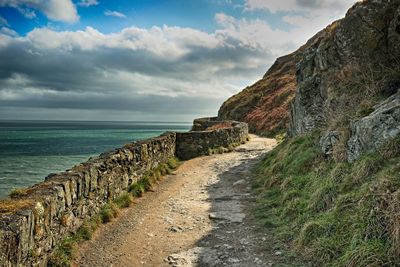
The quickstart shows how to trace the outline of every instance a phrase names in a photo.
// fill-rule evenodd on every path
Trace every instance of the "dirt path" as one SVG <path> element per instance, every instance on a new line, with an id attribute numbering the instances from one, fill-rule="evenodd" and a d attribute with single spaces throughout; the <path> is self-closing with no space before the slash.
<path id="1" fill-rule="evenodd" d="M 276 252 L 263 249 L 268 238 L 263 234 L 257 233 L 250 211 L 253 199 L 250 193 L 250 183 L 249 179 L 251 166 L 259 160 L 261 156 L 275 145 L 275 140 L 252 136 L 248 143 L 239 147 L 232 153 L 197 158 L 183 163 L 175 173 L 166 177 L 155 189 L 136 201 L 132 208 L 126 209 L 120 217 L 111 223 L 102 226 L 96 233 L 92 240 L 85 242 L 80 248 L 80 257 L 75 262 L 76 266 L 221 266 L 272 266 L 273 258 L 281 256 Z"/>

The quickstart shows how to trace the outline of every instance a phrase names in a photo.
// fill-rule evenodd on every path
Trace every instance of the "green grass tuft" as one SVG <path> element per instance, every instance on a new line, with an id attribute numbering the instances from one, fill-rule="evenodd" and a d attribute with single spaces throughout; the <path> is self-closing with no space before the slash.
<path id="1" fill-rule="evenodd" d="M 102 208 L 99 213 L 101 220 L 103 223 L 107 223 L 111 221 L 112 219 L 117 217 L 119 213 L 119 210 L 117 206 L 113 203 L 109 203 L 105 205 Z"/>
<path id="2" fill-rule="evenodd" d="M 115 201 L 113 201 L 117 206 L 119 208 L 125 208 L 129 207 L 132 203 L 132 196 L 128 193 L 124 193 L 119 197 L 113 200 Z"/>

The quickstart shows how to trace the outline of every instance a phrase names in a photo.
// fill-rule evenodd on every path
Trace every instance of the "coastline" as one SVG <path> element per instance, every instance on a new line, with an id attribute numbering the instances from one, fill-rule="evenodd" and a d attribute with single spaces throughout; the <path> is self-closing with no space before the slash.
<path id="1" fill-rule="evenodd" d="M 102 206 L 126 192 L 130 185 L 138 181 L 147 173 L 155 169 L 177 155 L 176 149 L 184 148 L 193 151 L 188 158 L 200 156 L 212 152 L 213 149 L 227 148 L 246 142 L 248 135 L 247 123 L 232 122 L 231 127 L 213 130 L 207 130 L 208 125 L 201 131 L 182 133 L 167 132 L 158 137 L 132 143 L 113 151 L 104 153 L 97 157 L 76 166 L 67 172 L 48 176 L 44 182 L 31 187 L 13 196 L 13 199 L 0 202 L 0 236 L 1 240 L 0 255 L 0 263 L 5 266 L 24 265 L 40 265 L 47 262 L 54 249 L 61 243 L 64 237 L 77 231 L 84 221 L 98 212 Z M 180 135 L 187 137 L 193 135 L 196 135 L 188 139 L 200 141 L 187 147 L 187 138 L 180 138 L 185 145 L 179 145 Z M 213 121 L 217 124 L 222 122 L 214 118 L 208 118 L 204 121 Z"/>

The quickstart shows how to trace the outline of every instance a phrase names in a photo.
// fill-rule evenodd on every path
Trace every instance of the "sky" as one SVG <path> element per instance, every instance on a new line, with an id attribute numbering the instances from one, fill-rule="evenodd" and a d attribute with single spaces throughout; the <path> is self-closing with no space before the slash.
<path id="1" fill-rule="evenodd" d="M 320 30 L 335 20 L 343 17 L 355 0 L 149 0 L 0 0 L 0 120 L 93 120 L 116 121 L 190 121 L 196 117 L 216 115 L 219 107 L 227 98 L 260 79 L 276 58 L 294 51 Z"/>

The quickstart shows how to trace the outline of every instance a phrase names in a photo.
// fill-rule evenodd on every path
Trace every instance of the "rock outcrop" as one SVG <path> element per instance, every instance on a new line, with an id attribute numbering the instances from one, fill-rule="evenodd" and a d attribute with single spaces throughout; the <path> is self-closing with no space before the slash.
<path id="1" fill-rule="evenodd" d="M 298 86 L 294 103 L 291 110 L 292 118 L 290 129 L 292 135 L 302 134 L 322 125 L 330 118 L 328 112 L 335 112 L 335 108 L 340 108 L 336 97 L 342 94 L 349 98 L 353 96 L 367 95 L 371 98 L 375 97 L 373 93 L 378 93 L 385 88 L 367 88 L 373 86 L 367 82 L 382 80 L 389 77 L 380 77 L 381 67 L 395 67 L 391 61 L 400 55 L 399 43 L 400 33 L 400 18 L 399 1 L 392 1 L 382 0 L 380 1 L 365 1 L 355 4 L 348 12 L 345 18 L 334 23 L 325 29 L 304 52 L 303 57 L 298 66 L 297 75 Z M 348 99 L 349 104 L 355 109 L 360 105 L 352 99 Z M 351 78 L 357 80 L 362 84 L 349 84 Z M 365 88 L 348 88 L 357 86 Z M 370 74 L 370 77 L 362 77 Z M 376 90 L 375 92 L 367 90 Z"/>
<path id="2" fill-rule="evenodd" d="M 368 116 L 358 119 L 351 124 L 351 137 L 348 142 L 348 161 L 352 162 L 365 152 L 375 151 L 390 140 L 399 135 L 400 131 L 400 93 L 396 94 L 378 105 L 375 110 Z"/>
<path id="3" fill-rule="evenodd" d="M 352 161 L 365 151 L 372 151 L 390 137 L 398 134 L 394 129 L 398 129 L 398 119 L 382 114 L 386 108 L 378 104 L 397 93 L 400 87 L 400 0 L 367 0 L 357 2 L 347 13 L 345 18 L 334 22 L 309 40 L 306 44 L 292 54 L 278 58 L 261 80 L 228 99 L 221 107 L 218 114 L 222 118 L 248 122 L 251 132 L 273 136 L 277 133 L 288 131 L 291 137 L 315 131 L 322 133 L 320 143 L 324 153 L 328 156 L 341 154 L 340 158 L 347 158 Z M 383 134 L 385 138 L 377 140 L 370 140 Z M 387 126 L 376 126 L 380 123 Z"/>
<path id="4" fill-rule="evenodd" d="M 357 2 L 347 13 L 346 17 L 341 20 L 335 22 L 322 31 L 304 51 L 297 70 L 297 90 L 291 109 L 291 121 L 289 131 L 291 136 L 302 134 L 315 130 L 336 131 L 335 139 L 341 139 L 342 144 L 348 142 L 347 151 L 348 161 L 354 161 L 362 152 L 372 151 L 382 144 L 390 137 L 397 135 L 399 124 L 396 105 L 396 98 L 387 101 L 384 100 L 399 89 L 400 75 L 399 71 L 400 65 L 400 1 L 376 0 Z M 326 144 L 326 135 L 321 138 L 321 144 Z M 349 136 L 344 132 L 350 132 L 350 140 L 345 140 Z M 327 149 L 329 154 L 332 149 Z M 381 100 L 385 102 L 380 105 Z"/>

